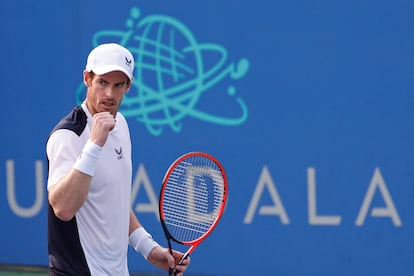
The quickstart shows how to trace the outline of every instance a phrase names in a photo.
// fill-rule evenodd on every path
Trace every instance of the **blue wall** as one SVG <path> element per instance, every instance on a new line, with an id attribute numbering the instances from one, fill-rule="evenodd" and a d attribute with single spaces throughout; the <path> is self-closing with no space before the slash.
<path id="1" fill-rule="evenodd" d="M 211 236 L 194 252 L 190 272 L 208 275 L 413 275 L 414 233 L 414 66 L 414 2 L 403 0 L 390 1 L 264 0 L 255 1 L 219 0 L 200 1 L 186 0 L 97 1 L 8 0 L 0 2 L 1 54 L 1 103 L 3 112 L 0 159 L 0 204 L 1 234 L 0 263 L 15 264 L 47 265 L 46 216 L 46 175 L 45 141 L 54 124 L 83 98 L 82 74 L 88 52 L 100 42 L 121 42 L 135 54 L 137 66 L 134 86 L 125 99 L 122 111 L 129 121 L 133 143 L 134 174 L 133 207 L 141 221 L 160 243 L 166 244 L 157 215 L 157 200 L 163 174 L 175 157 L 189 151 L 206 151 L 222 161 L 230 181 L 229 200 L 222 220 Z M 132 271 L 158 271 L 132 251 L 128 260 Z"/>

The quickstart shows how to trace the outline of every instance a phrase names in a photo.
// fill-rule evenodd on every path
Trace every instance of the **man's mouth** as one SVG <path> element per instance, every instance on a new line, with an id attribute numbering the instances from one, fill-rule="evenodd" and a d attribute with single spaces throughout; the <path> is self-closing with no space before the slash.
<path id="1" fill-rule="evenodd" d="M 115 102 L 111 101 L 106 101 L 102 102 L 103 105 L 107 107 L 111 107 L 115 105 Z"/>

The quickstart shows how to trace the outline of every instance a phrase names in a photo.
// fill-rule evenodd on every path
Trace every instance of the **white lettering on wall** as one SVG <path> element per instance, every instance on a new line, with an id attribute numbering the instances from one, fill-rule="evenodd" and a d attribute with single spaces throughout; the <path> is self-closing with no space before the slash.
<path id="1" fill-rule="evenodd" d="M 39 213 L 42 207 L 44 200 L 44 189 L 43 182 L 44 184 L 43 167 L 43 162 L 39 160 L 35 161 L 35 175 L 36 195 L 34 204 L 30 207 L 25 208 L 20 206 L 17 201 L 16 196 L 16 187 L 14 161 L 12 160 L 7 160 L 6 163 L 7 194 L 7 198 L 10 208 L 14 214 L 20 217 L 26 218 L 33 217 Z"/>
<path id="2" fill-rule="evenodd" d="M 389 192 L 386 184 L 382 176 L 379 168 L 375 168 L 375 170 L 367 191 L 359 212 L 358 216 L 355 223 L 358 226 L 362 226 L 364 223 L 370 206 L 374 197 L 375 191 L 378 189 L 387 207 L 382 208 L 378 207 L 373 207 L 371 211 L 371 217 L 390 217 L 394 225 L 399 227 L 402 226 L 402 223 L 399 216 Z"/>
<path id="3" fill-rule="evenodd" d="M 380 217 L 391 218 L 394 226 L 401 227 L 402 223 L 396 208 L 379 169 L 380 168 L 376 168 L 373 175 L 359 212 L 355 224 L 358 226 L 363 226 L 377 189 L 379 191 L 385 203 L 386 207 L 373 207 L 370 214 L 373 217 Z M 270 206 L 261 206 L 258 213 L 260 215 L 273 215 L 280 216 L 280 219 L 283 224 L 290 224 L 289 219 L 275 186 L 267 166 L 264 166 L 258 181 L 244 219 L 244 224 L 251 224 L 257 211 L 260 200 L 266 187 L 274 204 Z M 317 211 L 317 202 L 316 171 L 313 167 L 308 167 L 307 172 L 308 202 L 308 223 L 311 225 L 330 225 L 337 226 L 341 224 L 342 217 L 338 215 L 319 215 Z"/>
<path id="4" fill-rule="evenodd" d="M 402 227 L 402 222 L 392 198 L 379 168 L 375 169 L 355 221 L 355 225 L 360 227 L 364 225 L 368 216 L 376 218 L 386 218 L 391 220 L 394 226 L 398 227 Z M 256 186 L 246 212 L 243 222 L 245 224 L 251 224 L 256 214 L 268 216 L 278 216 L 282 224 L 290 224 L 290 220 L 277 190 L 274 182 L 267 166 L 263 166 Z M 26 207 L 18 203 L 19 196 L 16 192 L 16 176 L 14 160 L 6 160 L 6 179 L 7 201 L 12 213 L 21 218 L 30 218 L 39 214 L 45 202 L 44 164 L 41 160 L 35 161 L 35 193 L 32 206 Z M 158 199 L 152 185 L 145 168 L 143 164 L 139 164 L 132 186 L 131 196 L 132 208 L 138 213 L 153 213 L 155 217 L 159 220 L 158 204 Z M 341 224 L 342 217 L 338 215 L 324 215 L 318 214 L 316 175 L 316 170 L 312 167 L 307 168 L 308 216 L 308 221 L 309 225 L 331 225 L 336 226 Z M 377 191 L 384 201 L 384 206 L 373 206 L 373 201 Z M 267 192 L 272 202 L 270 205 L 260 205 L 260 200 Z M 148 198 L 148 202 L 138 201 L 138 196 L 141 191 L 142 187 Z M 30 185 L 27 183 L 21 183 L 22 186 Z"/>
<path id="5" fill-rule="evenodd" d="M 219 194 L 223 194 L 224 190 L 223 178 L 219 172 L 215 169 L 205 166 L 201 166 L 193 165 L 187 167 L 185 183 L 186 183 L 185 189 L 187 202 L 186 203 L 188 207 L 187 210 L 187 219 L 196 223 L 206 224 L 206 222 L 213 223 L 217 217 L 220 210 L 221 204 L 214 204 L 213 210 L 209 210 L 208 204 L 205 200 L 201 200 L 200 196 L 200 192 L 196 192 L 201 189 L 199 189 L 196 184 L 196 180 L 197 176 L 205 177 L 204 176 L 210 177 L 216 181 L 221 182 L 215 185 L 215 192 Z M 203 192 L 208 192 L 209 188 L 201 188 L 206 190 Z M 207 183 L 203 183 L 207 185 Z"/>
<path id="6" fill-rule="evenodd" d="M 135 177 L 134 181 L 132 185 L 131 201 L 133 205 L 138 196 L 141 186 L 143 186 L 148 197 L 149 201 L 148 203 L 136 203 L 134 210 L 139 213 L 154 213 L 159 221 L 159 214 L 158 199 L 155 194 L 153 187 L 147 173 L 143 164 L 140 164 Z"/>
<path id="7" fill-rule="evenodd" d="M 341 216 L 322 216 L 317 214 L 317 208 L 316 185 L 316 176 L 315 178 L 316 173 L 314 168 L 310 167 L 307 171 L 308 185 L 308 221 L 310 225 L 339 225 L 341 221 Z"/>
<path id="8" fill-rule="evenodd" d="M 285 224 L 289 224 L 290 222 L 287 214 L 284 208 L 281 200 L 278 193 L 267 166 L 264 166 L 263 168 L 252 198 L 249 205 L 248 210 L 244 219 L 244 224 L 248 224 L 252 223 L 254 215 L 256 211 L 261 197 L 265 187 L 266 187 L 274 204 L 270 206 L 261 206 L 259 210 L 259 214 L 264 215 L 275 215 L 279 216 L 282 223 Z"/>

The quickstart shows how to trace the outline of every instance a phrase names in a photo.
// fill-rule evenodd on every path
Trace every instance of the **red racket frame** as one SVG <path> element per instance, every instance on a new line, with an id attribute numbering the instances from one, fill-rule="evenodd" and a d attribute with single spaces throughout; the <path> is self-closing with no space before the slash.
<path id="1" fill-rule="evenodd" d="M 190 255 L 199 245 L 204 239 L 210 235 L 217 225 L 222 216 L 227 202 L 228 190 L 228 181 L 227 176 L 223 167 L 217 159 L 211 155 L 203 152 L 190 152 L 183 155 L 174 161 L 167 171 L 165 175 L 162 183 L 162 187 L 160 195 L 159 207 L 159 211 L 161 223 L 166 236 L 167 236 L 168 244 L 172 254 L 170 239 L 180 244 L 190 246 L 190 247 L 184 255 L 180 263 Z M 203 235 L 196 239 L 192 241 L 180 241 L 176 239 L 170 234 L 166 225 L 164 221 L 165 217 L 162 208 L 164 200 L 164 196 L 166 185 L 171 174 L 174 170 L 183 160 L 193 156 L 201 156 L 209 159 L 213 161 L 219 168 L 223 177 L 223 197 L 221 205 L 217 216 L 214 221 L 210 227 Z"/>

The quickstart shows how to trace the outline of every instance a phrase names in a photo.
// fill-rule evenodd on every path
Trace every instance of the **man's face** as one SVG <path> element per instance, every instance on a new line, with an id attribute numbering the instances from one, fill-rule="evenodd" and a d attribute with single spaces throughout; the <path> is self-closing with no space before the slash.
<path id="1" fill-rule="evenodd" d="M 87 87 L 86 104 L 92 116 L 96 113 L 105 112 L 105 111 L 110 112 L 114 117 L 116 114 L 123 98 L 123 95 L 129 90 L 131 83 L 128 78 L 124 73 L 120 71 L 116 71 L 110 72 L 106 74 L 100 75 L 96 75 L 85 71 L 84 74 L 84 80 Z"/>

